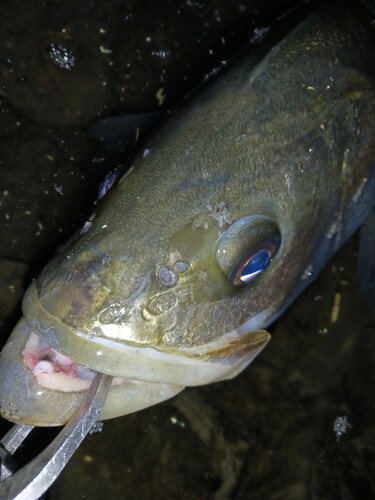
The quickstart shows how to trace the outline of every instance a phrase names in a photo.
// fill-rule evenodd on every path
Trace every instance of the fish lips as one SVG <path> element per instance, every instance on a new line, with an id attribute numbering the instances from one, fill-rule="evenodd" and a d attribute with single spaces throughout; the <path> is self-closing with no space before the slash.
<path id="1" fill-rule="evenodd" d="M 0 413 L 4 418 L 19 424 L 42 426 L 54 426 L 66 424 L 76 410 L 82 403 L 86 390 L 65 391 L 47 388 L 41 385 L 36 375 L 25 362 L 25 346 L 33 333 L 23 316 L 14 329 L 10 338 L 3 350 L 0 359 Z M 112 418 L 137 411 L 169 399 L 185 388 L 177 385 L 150 383 L 127 379 L 120 383 L 111 386 L 105 405 L 100 416 L 102 420 Z"/>
<path id="2" fill-rule="evenodd" d="M 1 355 L 0 362 L 0 412 L 2 416 L 14 422 L 32 425 L 49 426 L 65 424 L 82 401 L 86 389 L 76 390 L 60 390 L 56 387 L 50 388 L 41 385 L 40 380 L 25 361 L 26 347 L 31 335 L 35 333 L 55 350 L 92 370 L 114 376 L 117 381 L 111 388 L 100 418 L 106 419 L 128 414 L 153 405 L 170 398 L 188 386 L 200 385 L 234 377 L 248 365 L 265 346 L 270 338 L 269 333 L 262 330 L 248 332 L 234 330 L 209 343 L 191 348 L 177 348 L 169 349 L 152 346 L 120 344 L 114 341 L 94 337 L 72 330 L 46 311 L 40 303 L 35 285 L 32 284 L 26 294 L 23 305 L 25 315 L 16 326 Z M 70 351 L 82 353 L 82 359 L 72 356 Z"/>

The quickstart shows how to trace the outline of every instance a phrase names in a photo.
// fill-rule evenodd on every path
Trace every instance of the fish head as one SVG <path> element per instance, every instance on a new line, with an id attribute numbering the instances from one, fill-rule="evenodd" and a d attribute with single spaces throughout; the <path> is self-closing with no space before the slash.
<path id="1" fill-rule="evenodd" d="M 230 378 L 242 371 L 266 345 L 270 337 L 264 329 L 292 298 L 311 253 L 308 249 L 318 239 L 296 225 L 306 223 L 310 213 L 298 218 L 295 213 L 298 207 L 267 194 L 259 182 L 253 196 L 240 197 L 235 187 L 239 181 L 230 174 L 221 179 L 207 179 L 201 169 L 175 169 L 179 177 L 173 180 L 173 196 L 166 182 L 154 193 L 158 174 L 143 161 L 114 186 L 80 234 L 51 261 L 27 291 L 23 303 L 24 318 L 16 328 L 2 355 L 0 369 L 11 375 L 2 382 L 2 412 L 8 419 L 41 425 L 62 423 L 68 418 L 96 371 L 113 375 L 116 384 L 111 390 L 101 418 L 113 417 L 146 407 L 173 396 L 185 387 L 204 384 Z M 305 251 L 299 251 L 302 237 Z M 165 149 L 155 148 L 156 154 Z M 16 379 L 18 390 L 13 390 Z"/>
<path id="2" fill-rule="evenodd" d="M 208 194 L 199 198 L 199 208 L 189 203 L 190 208 L 176 214 L 173 198 L 159 209 L 155 219 L 142 189 L 136 193 L 146 201 L 136 203 L 136 197 L 129 196 L 127 207 L 122 209 L 129 215 L 119 222 L 115 220 L 116 188 L 109 198 L 111 216 L 105 208 L 99 210 L 92 222 L 92 227 L 79 241 L 49 264 L 26 293 L 23 306 L 25 317 L 30 327 L 56 350 L 96 370 L 133 379 L 182 385 L 198 385 L 235 376 L 264 346 L 269 337 L 267 333 L 255 334 L 264 325 L 268 314 L 237 331 L 253 311 L 259 312 L 260 296 L 264 294 L 264 283 L 253 283 L 251 299 L 247 281 L 256 282 L 269 265 L 278 252 L 281 240 L 275 221 L 268 215 L 252 214 L 233 220 L 223 201 L 211 206 Z M 140 370 L 139 360 L 144 356 L 148 363 Z M 137 217 L 149 214 L 148 220 L 137 223 Z M 124 352 L 132 353 L 124 364 Z M 123 189 L 118 186 L 119 198 Z"/>
<path id="3" fill-rule="evenodd" d="M 122 196 L 122 188 L 115 187 L 79 239 L 61 251 L 48 265 L 27 291 L 23 303 L 24 316 L 1 356 L 2 370 L 10 376 L 3 379 L 1 412 L 8 419 L 42 425 L 61 424 L 69 417 L 81 394 L 91 381 L 93 372 L 107 373 L 115 377 L 116 385 L 111 390 L 102 418 L 108 418 L 149 406 L 174 395 L 186 386 L 199 385 L 233 377 L 249 364 L 269 340 L 269 334 L 253 326 L 237 331 L 242 319 L 249 314 L 243 300 L 245 287 L 228 280 L 229 267 L 237 255 L 227 258 L 226 252 L 234 254 L 230 241 L 251 226 L 258 228 L 247 243 L 257 248 L 264 243 L 270 261 L 279 244 L 279 237 L 271 217 L 254 215 L 233 221 L 222 202 L 214 207 L 207 202 L 202 209 L 189 208 L 183 218 L 173 217 L 173 202 L 160 209 L 156 222 L 151 215 L 149 222 L 138 223 L 136 214 L 142 214 L 147 202 L 137 204 L 131 195 L 125 211 L 130 216 L 120 219 L 115 216 L 117 202 Z M 133 182 L 130 174 L 127 182 Z M 15 379 L 18 389 L 14 390 Z"/>

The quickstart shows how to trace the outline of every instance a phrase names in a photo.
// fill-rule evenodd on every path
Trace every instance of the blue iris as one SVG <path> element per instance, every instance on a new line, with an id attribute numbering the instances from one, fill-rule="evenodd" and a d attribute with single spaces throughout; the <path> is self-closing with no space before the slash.
<path id="1" fill-rule="evenodd" d="M 278 250 L 280 245 L 281 239 L 279 235 L 276 235 L 263 241 L 254 247 L 244 256 L 236 264 L 229 275 L 228 280 L 234 285 L 238 287 L 242 287 L 251 283 L 258 278 L 258 276 L 264 272 L 271 262 Z"/>
<path id="2" fill-rule="evenodd" d="M 262 273 L 269 264 L 271 259 L 270 253 L 268 249 L 262 249 L 256 254 L 246 263 L 237 277 L 243 284 L 247 284 L 254 280 L 258 275 Z"/>
<path id="3" fill-rule="evenodd" d="M 262 274 L 270 263 L 279 246 L 280 239 L 272 238 L 257 247 L 257 249 L 253 251 L 239 261 L 233 269 L 229 276 L 229 281 L 236 286 L 241 287 L 253 282 L 260 274 Z"/>

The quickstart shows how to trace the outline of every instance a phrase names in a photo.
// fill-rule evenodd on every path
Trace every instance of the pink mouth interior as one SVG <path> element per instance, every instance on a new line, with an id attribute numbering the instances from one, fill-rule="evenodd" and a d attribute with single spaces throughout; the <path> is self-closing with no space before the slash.
<path id="1" fill-rule="evenodd" d="M 96 374 L 96 372 L 84 366 L 77 363 L 73 360 L 55 350 L 45 341 L 32 332 L 22 353 L 25 365 L 31 370 L 36 378 L 39 385 L 52 390 L 57 390 L 65 392 L 80 391 L 87 390 Z M 125 382 L 124 378 L 115 377 L 112 383 L 114 385 Z"/>

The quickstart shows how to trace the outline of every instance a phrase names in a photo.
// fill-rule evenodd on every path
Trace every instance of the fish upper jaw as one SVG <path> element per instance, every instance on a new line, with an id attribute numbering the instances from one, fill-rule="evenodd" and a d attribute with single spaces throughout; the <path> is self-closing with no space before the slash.
<path id="1" fill-rule="evenodd" d="M 233 377 L 245 368 L 266 345 L 270 337 L 268 333 L 263 330 L 240 332 L 235 329 L 210 342 L 192 347 L 172 347 L 123 342 L 103 336 L 91 335 L 69 327 L 45 310 L 40 302 L 35 284 L 32 284 L 26 293 L 23 304 L 26 320 L 31 330 L 40 336 L 55 350 L 96 371 L 117 377 L 123 377 L 146 382 L 188 386 L 200 385 Z"/>

